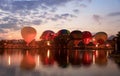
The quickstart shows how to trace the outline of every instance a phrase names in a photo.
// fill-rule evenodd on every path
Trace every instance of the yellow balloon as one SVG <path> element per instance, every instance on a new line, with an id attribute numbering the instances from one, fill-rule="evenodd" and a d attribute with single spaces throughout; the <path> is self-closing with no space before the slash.
<path id="1" fill-rule="evenodd" d="M 96 40 L 102 39 L 102 40 L 106 41 L 108 37 L 107 33 L 103 32 L 99 32 L 95 34 L 94 37 Z"/>
<path id="2" fill-rule="evenodd" d="M 27 45 L 34 39 L 37 33 L 35 29 L 32 27 L 28 27 L 30 26 L 26 27 L 25 27 L 21 29 L 21 33 L 22 37 L 27 43 Z"/>

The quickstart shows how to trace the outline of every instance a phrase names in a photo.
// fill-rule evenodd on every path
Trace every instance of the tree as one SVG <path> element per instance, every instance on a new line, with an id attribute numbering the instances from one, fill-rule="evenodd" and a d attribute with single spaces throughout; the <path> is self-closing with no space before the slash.
<path id="1" fill-rule="evenodd" d="M 117 37 L 117 51 L 120 52 L 120 32 L 118 32 Z"/>

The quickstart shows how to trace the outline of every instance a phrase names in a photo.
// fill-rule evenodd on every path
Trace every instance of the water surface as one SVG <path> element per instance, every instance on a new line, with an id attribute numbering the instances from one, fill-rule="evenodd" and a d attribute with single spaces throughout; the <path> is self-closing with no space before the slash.
<path id="1" fill-rule="evenodd" d="M 80 50 L 76 49 L 72 50 L 64 49 L 31 49 L 27 50 L 23 49 L 0 49 L 0 76 L 120 76 L 120 68 L 116 62 L 115 64 L 115 60 L 108 55 L 110 55 L 112 50 Z"/>

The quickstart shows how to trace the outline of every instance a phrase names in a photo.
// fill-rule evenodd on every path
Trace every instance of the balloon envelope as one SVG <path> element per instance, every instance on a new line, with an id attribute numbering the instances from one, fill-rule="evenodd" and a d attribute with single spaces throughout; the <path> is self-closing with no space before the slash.
<path id="1" fill-rule="evenodd" d="M 75 30 L 70 33 L 70 38 L 73 39 L 82 39 L 82 32 L 78 30 Z"/>
<path id="2" fill-rule="evenodd" d="M 83 32 L 82 33 L 82 37 L 84 44 L 89 44 L 90 41 L 92 37 L 92 35 L 89 31 L 85 31 Z"/>
<path id="3" fill-rule="evenodd" d="M 37 32 L 36 31 L 33 27 L 25 27 L 21 29 L 21 34 L 23 38 L 27 43 L 28 45 L 35 37 Z"/>
<path id="4" fill-rule="evenodd" d="M 93 38 L 99 43 L 102 44 L 106 41 L 108 37 L 106 33 L 104 32 L 99 32 L 95 34 Z"/>
<path id="5" fill-rule="evenodd" d="M 82 36 L 83 40 L 85 38 L 91 38 L 92 36 L 92 35 L 89 31 L 85 31 L 83 33 L 82 31 Z"/>
<path id="6" fill-rule="evenodd" d="M 69 35 L 70 33 L 70 31 L 66 29 L 61 29 L 63 30 L 59 30 L 57 33 L 57 36 L 64 35 Z"/>
<path id="7" fill-rule="evenodd" d="M 40 39 L 45 40 L 50 40 L 54 39 L 54 35 L 55 33 L 54 32 L 50 30 L 47 30 L 43 32 L 40 38 Z"/>

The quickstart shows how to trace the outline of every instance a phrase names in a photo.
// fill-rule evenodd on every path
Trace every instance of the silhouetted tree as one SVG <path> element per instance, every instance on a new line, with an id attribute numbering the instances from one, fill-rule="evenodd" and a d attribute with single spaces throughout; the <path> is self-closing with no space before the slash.
<path id="1" fill-rule="evenodd" d="M 117 52 L 120 52 L 120 32 L 118 32 L 117 37 Z"/>

